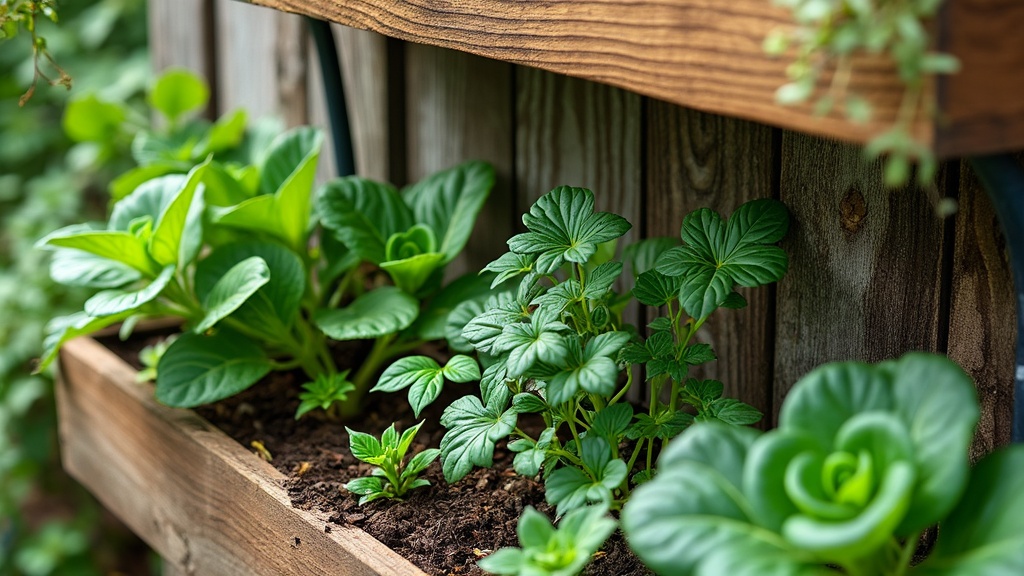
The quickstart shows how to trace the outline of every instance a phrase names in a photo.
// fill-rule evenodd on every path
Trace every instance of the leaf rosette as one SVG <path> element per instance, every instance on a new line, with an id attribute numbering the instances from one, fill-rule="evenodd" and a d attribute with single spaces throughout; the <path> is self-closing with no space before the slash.
<path id="1" fill-rule="evenodd" d="M 782 407 L 778 429 L 765 434 L 712 422 L 691 428 L 670 445 L 660 459 L 658 476 L 636 492 L 624 511 L 623 524 L 633 546 L 649 566 L 665 575 L 740 573 L 827 574 L 826 565 L 842 567 L 849 574 L 886 574 L 893 561 L 892 548 L 915 542 L 919 533 L 947 516 L 960 499 L 968 480 L 968 449 L 979 414 L 973 384 L 960 368 L 944 357 L 917 353 L 877 365 L 849 362 L 828 365 L 815 370 L 798 382 Z"/>

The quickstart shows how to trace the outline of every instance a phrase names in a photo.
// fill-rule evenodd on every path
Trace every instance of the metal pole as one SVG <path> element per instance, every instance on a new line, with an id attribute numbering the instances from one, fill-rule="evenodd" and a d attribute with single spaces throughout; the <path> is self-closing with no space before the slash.
<path id="1" fill-rule="evenodd" d="M 351 134 L 340 64 L 330 23 L 312 18 L 307 18 L 317 51 L 324 88 L 334 149 L 336 167 L 339 176 L 347 176 L 355 173 L 355 165 Z"/>

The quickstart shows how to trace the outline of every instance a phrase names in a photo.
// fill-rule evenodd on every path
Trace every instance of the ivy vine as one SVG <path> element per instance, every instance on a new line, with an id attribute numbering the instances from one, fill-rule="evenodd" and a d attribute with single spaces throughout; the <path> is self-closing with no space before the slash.
<path id="1" fill-rule="evenodd" d="M 776 91 L 776 100 L 783 104 L 795 104 L 809 101 L 816 96 L 816 85 L 825 72 L 832 71 L 830 88 L 814 99 L 815 114 L 824 115 L 835 109 L 841 110 L 849 120 L 862 123 L 870 120 L 873 110 L 868 101 L 848 89 L 853 70 L 852 58 L 856 53 L 887 54 L 895 64 L 904 88 L 903 98 L 893 125 L 868 143 L 864 151 L 870 157 L 885 156 L 884 180 L 888 186 L 901 186 L 909 180 L 912 164 L 917 164 L 917 181 L 924 186 L 930 183 L 936 174 L 938 164 L 931 146 L 914 138 L 912 128 L 919 115 L 936 113 L 924 90 L 929 75 L 956 73 L 960 63 L 953 55 L 932 51 L 930 37 L 925 22 L 935 17 L 943 0 L 773 0 L 774 4 L 790 9 L 797 24 L 795 29 L 774 31 L 765 39 L 764 48 L 769 54 L 780 55 L 794 47 L 798 56 L 785 70 L 790 81 Z"/>

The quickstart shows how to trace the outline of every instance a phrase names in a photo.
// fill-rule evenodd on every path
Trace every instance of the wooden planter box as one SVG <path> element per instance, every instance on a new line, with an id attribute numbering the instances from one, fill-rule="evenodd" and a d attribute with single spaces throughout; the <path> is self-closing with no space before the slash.
<path id="1" fill-rule="evenodd" d="M 155 402 L 152 385 L 136 383 L 134 369 L 95 340 L 82 338 L 65 344 L 61 353 L 61 376 L 56 390 L 62 460 L 64 468 L 162 557 L 171 574 L 221 576 L 338 574 L 348 576 L 426 576 L 423 572 L 363 531 L 353 527 L 330 525 L 315 513 L 292 508 L 283 483 L 285 476 L 190 410 L 168 408 Z"/>

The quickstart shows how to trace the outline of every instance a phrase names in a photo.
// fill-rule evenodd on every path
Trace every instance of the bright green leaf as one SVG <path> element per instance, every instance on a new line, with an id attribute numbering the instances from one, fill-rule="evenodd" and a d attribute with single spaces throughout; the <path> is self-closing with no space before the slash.
<path id="1" fill-rule="evenodd" d="M 323 310 L 314 315 L 314 320 L 319 328 L 332 339 L 339 340 L 371 339 L 395 333 L 408 327 L 415 319 L 419 311 L 419 302 L 414 298 L 396 287 L 382 287 L 366 293 L 355 300 L 345 308 L 332 310 Z"/>
<path id="2" fill-rule="evenodd" d="M 166 405 L 177 407 L 192 407 L 217 401 L 234 395 L 252 386 L 270 371 L 271 365 L 259 346 L 242 335 L 226 330 L 222 330 L 212 336 L 204 336 L 191 333 L 184 334 L 171 345 L 160 360 L 156 385 L 156 398 Z"/>

